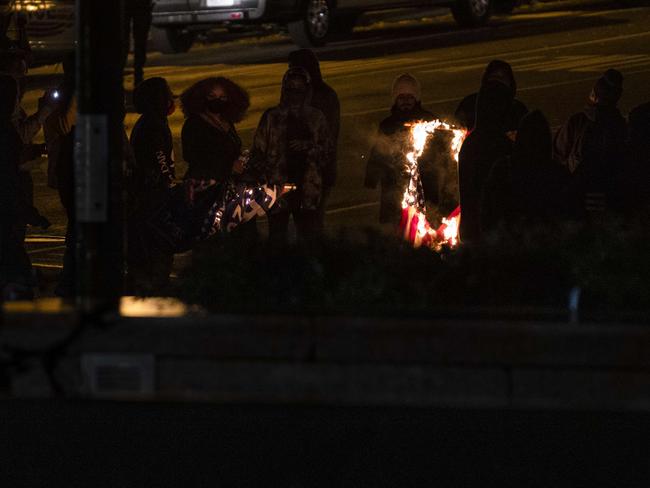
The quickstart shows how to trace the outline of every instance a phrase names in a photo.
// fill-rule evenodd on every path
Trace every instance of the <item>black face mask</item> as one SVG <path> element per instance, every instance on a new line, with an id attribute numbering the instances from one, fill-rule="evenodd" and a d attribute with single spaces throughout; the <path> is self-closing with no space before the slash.
<path id="1" fill-rule="evenodd" d="M 213 99 L 207 101 L 207 109 L 211 112 L 215 114 L 224 114 L 229 104 L 227 100 L 217 98 Z"/>
<path id="2" fill-rule="evenodd" d="M 245 110 L 243 110 L 235 104 L 228 100 L 218 99 L 211 99 L 213 100 L 208 100 L 207 105 L 208 110 L 213 113 L 219 115 L 232 124 L 240 122 L 243 118 L 245 114 Z"/>

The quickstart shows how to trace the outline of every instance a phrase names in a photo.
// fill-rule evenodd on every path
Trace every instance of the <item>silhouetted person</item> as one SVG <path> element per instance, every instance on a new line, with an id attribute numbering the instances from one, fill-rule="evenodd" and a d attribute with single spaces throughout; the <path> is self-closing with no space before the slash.
<path id="1" fill-rule="evenodd" d="M 476 243 L 480 241 L 481 234 L 480 209 L 484 186 L 491 170 L 495 162 L 510 155 L 512 147 L 509 139 L 504 132 L 505 123 L 512 105 L 512 92 L 508 86 L 500 82 L 491 81 L 482 86 L 478 96 L 475 128 L 467 137 L 464 142 L 459 155 L 459 189 L 461 210 L 460 237 L 465 243 Z"/>
<path id="2" fill-rule="evenodd" d="M 203 187 L 207 184 L 223 184 L 242 174 L 248 156 L 242 147 L 242 143 L 235 125 L 243 120 L 250 105 L 249 95 L 242 87 L 228 78 L 220 77 L 212 77 L 197 82 L 183 93 L 181 97 L 182 110 L 186 119 L 181 132 L 183 157 L 188 164 L 188 168 L 184 178 L 194 188 Z M 237 233 L 249 239 L 257 239 L 256 223 L 252 221 L 241 226 Z M 204 193 L 197 193 L 197 202 L 208 195 Z"/>
<path id="3" fill-rule="evenodd" d="M 243 166 L 240 158 L 242 154 L 242 143 L 235 126 L 243 119 L 250 104 L 248 93 L 234 82 L 226 78 L 209 78 L 198 82 L 184 92 L 181 97 L 182 109 L 186 118 L 181 133 L 183 156 L 188 165 L 188 169 L 185 175 L 185 179 L 214 180 L 218 183 L 225 181 L 233 172 L 242 174 Z"/>
<path id="4" fill-rule="evenodd" d="M 38 101 L 38 111 L 29 117 L 21 105 L 28 68 L 27 55 L 23 49 L 6 51 L 0 55 L 0 72 L 11 76 L 16 80 L 18 87 L 18 100 L 12 118 L 15 127 L 24 146 L 24 151 L 28 151 L 34 156 L 29 158 L 23 158 L 19 167 L 19 183 L 21 187 L 21 193 L 26 199 L 30 206 L 34 206 L 34 185 L 31 172 L 36 162 L 45 150 L 45 146 L 41 144 L 33 144 L 33 140 L 41 129 L 44 121 L 54 108 L 50 93 L 46 92 Z M 15 237 L 22 241 L 26 239 L 27 226 L 24 221 L 16 231 Z"/>
<path id="5" fill-rule="evenodd" d="M 482 86 L 490 82 L 499 82 L 509 87 L 512 97 L 512 103 L 504 122 L 504 132 L 509 133 L 516 131 L 522 119 L 527 114 L 528 110 L 524 104 L 516 98 L 517 86 L 512 69 L 509 63 L 501 60 L 493 60 L 487 66 L 482 76 L 481 85 Z M 464 98 L 460 103 L 455 112 L 455 117 L 458 123 L 470 131 L 475 127 L 478 93 L 474 93 Z"/>
<path id="6" fill-rule="evenodd" d="M 626 188 L 630 195 L 626 205 L 633 212 L 650 209 L 650 101 L 634 108 L 630 113 L 628 119 L 628 129 L 627 152 L 628 170 L 626 176 Z"/>
<path id="7" fill-rule="evenodd" d="M 144 68 L 147 58 L 147 43 L 152 20 L 153 1 L 149 0 L 125 0 L 124 3 L 124 57 L 123 66 L 125 66 L 130 48 L 131 31 L 133 34 L 133 54 L 134 86 L 136 86 L 144 80 Z"/>
<path id="8" fill-rule="evenodd" d="M 280 103 L 263 114 L 256 131 L 251 152 L 250 172 L 271 185 L 276 185 L 281 188 L 286 184 L 294 185 L 295 189 L 288 192 L 278 201 L 269 216 L 269 232 L 272 243 L 281 244 L 287 241 L 289 220 L 292 215 L 299 238 L 311 238 L 320 231 L 318 211 L 322 194 L 323 170 L 329 166 L 333 148 L 326 118 L 321 111 L 309 105 L 311 82 L 308 72 L 302 68 L 290 68 L 283 77 Z"/>
<path id="9" fill-rule="evenodd" d="M 129 194 L 128 248 L 127 257 L 129 282 L 136 293 L 161 293 L 168 284 L 173 262 L 175 244 L 173 235 L 166 231 L 165 222 L 160 217 L 165 213 L 171 199 L 171 189 L 175 184 L 175 164 L 173 158 L 173 143 L 172 134 L 168 124 L 168 118 L 175 110 L 174 98 L 167 81 L 162 78 L 150 78 L 138 85 L 134 92 L 134 105 L 137 112 L 142 114 L 134 126 L 130 140 L 135 159 L 129 178 Z"/>
<path id="10" fill-rule="evenodd" d="M 511 156 L 499 159 L 492 167 L 483 190 L 483 198 L 481 208 L 481 222 L 482 234 L 503 225 L 513 231 L 522 231 L 532 226 L 558 223 L 568 215 L 567 191 L 568 175 L 565 169 L 552 159 L 552 133 L 547 118 L 536 109 L 525 116 L 518 129 Z"/>
<path id="11" fill-rule="evenodd" d="M 324 224 L 325 209 L 332 187 L 336 184 L 337 172 L 337 149 L 340 126 L 340 103 L 336 91 L 329 86 L 323 79 L 319 62 L 315 54 L 309 49 L 300 49 L 289 53 L 289 67 L 302 67 L 310 74 L 312 87 L 310 105 L 319 110 L 325 115 L 333 147 L 332 156 L 327 167 L 323 169 L 322 197 L 318 209 L 321 229 Z"/>
<path id="12" fill-rule="evenodd" d="M 18 173 L 21 156 L 22 144 L 18 135 L 12 123 L 12 116 L 18 95 L 18 89 L 16 81 L 12 77 L 5 75 L 0 75 L 0 287 L 4 298 L 11 298 L 10 284 L 24 280 L 20 273 L 20 269 L 16 269 L 15 257 L 21 250 L 16 248 L 18 243 L 14 233 L 19 217 L 20 194 Z M 27 282 L 22 285 L 26 288 Z"/>
<path id="13" fill-rule="evenodd" d="M 50 224 L 33 206 L 25 192 L 20 180 L 20 167 L 22 163 L 40 156 L 32 152 L 29 146 L 24 145 L 13 122 L 13 116 L 18 99 L 18 86 L 15 79 L 8 75 L 0 75 L 0 285 L 5 299 L 33 298 L 32 288 L 36 285 L 32 275 L 31 263 L 25 249 L 22 235 L 24 227 L 28 224 L 47 228 Z"/>
<path id="14" fill-rule="evenodd" d="M 61 145 L 70 132 L 76 121 L 76 115 L 77 109 L 75 97 L 75 68 L 76 64 L 75 53 L 71 52 L 65 58 L 62 63 L 64 75 L 64 80 L 56 89 L 57 97 L 57 101 L 54 107 L 54 111 L 45 120 L 43 127 L 45 142 L 47 147 L 48 167 L 47 171 L 48 179 L 48 186 L 53 189 L 58 189 L 57 174 L 57 166 L 61 150 Z"/>
<path id="15" fill-rule="evenodd" d="M 405 155 L 408 142 L 408 134 L 410 129 L 406 124 L 417 121 L 425 121 L 434 119 L 434 115 L 421 106 L 421 92 L 419 82 L 412 76 L 408 74 L 402 74 L 395 79 L 392 89 L 393 105 L 391 109 L 391 114 L 380 123 L 377 142 L 373 145 L 367 164 L 365 180 L 365 186 L 369 188 L 376 188 L 379 184 L 381 189 L 379 221 L 383 224 L 398 224 L 401 217 L 402 199 L 410 177 L 407 170 Z M 427 174 L 423 170 L 420 174 L 421 180 L 427 180 Z M 424 194 L 428 192 L 425 186 Z"/>
<path id="16" fill-rule="evenodd" d="M 618 71 L 610 68 L 597 81 L 592 89 L 586 108 L 581 112 L 572 115 L 557 133 L 554 142 L 554 153 L 557 160 L 567 168 L 571 175 L 572 194 L 576 203 L 576 213 L 580 215 L 603 211 L 606 207 L 613 208 L 620 208 L 622 198 L 620 185 L 624 159 L 624 146 L 626 135 L 626 122 L 616 105 L 622 94 L 623 75 Z"/>

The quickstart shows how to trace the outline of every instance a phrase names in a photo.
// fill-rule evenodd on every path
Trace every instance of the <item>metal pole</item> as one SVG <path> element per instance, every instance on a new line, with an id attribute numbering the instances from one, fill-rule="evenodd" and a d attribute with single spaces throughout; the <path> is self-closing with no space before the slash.
<path id="1" fill-rule="evenodd" d="M 123 30 L 123 0 L 77 0 L 77 92 L 78 114 L 75 138 L 75 187 L 77 226 L 77 278 L 78 304 L 82 312 L 89 314 L 117 310 L 123 287 L 124 253 L 123 183 L 124 171 L 123 145 L 124 139 L 124 98 L 122 74 Z"/>

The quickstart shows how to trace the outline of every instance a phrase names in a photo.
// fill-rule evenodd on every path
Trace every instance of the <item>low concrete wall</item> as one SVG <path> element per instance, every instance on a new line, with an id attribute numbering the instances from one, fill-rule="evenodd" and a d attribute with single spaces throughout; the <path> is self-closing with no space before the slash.
<path id="1" fill-rule="evenodd" d="M 228 403 L 292 403 L 330 405 L 373 405 L 568 408 L 650 410 L 650 327 L 613 324 L 570 324 L 523 321 L 481 321 L 323 317 L 190 316 L 164 319 L 122 318 L 102 327 L 88 326 L 79 339 L 72 342 L 54 369 L 54 377 L 68 395 L 113 398 L 200 400 Z M 1 343 L 27 347 L 38 343 L 42 346 L 68 333 L 73 321 L 28 320 L 9 316 L 0 333 Z M 33 360 L 13 375 L 13 394 L 17 396 L 47 396 L 53 393 L 42 362 Z"/>

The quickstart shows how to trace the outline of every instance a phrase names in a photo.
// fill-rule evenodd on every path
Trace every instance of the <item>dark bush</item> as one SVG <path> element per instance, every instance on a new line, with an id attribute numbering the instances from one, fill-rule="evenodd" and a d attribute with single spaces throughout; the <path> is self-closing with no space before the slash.
<path id="1" fill-rule="evenodd" d="M 565 225 L 551 229 L 546 227 L 515 234 L 500 230 L 487 237 L 480 247 L 467 247 L 435 253 L 427 249 L 413 249 L 407 244 L 368 229 L 363 239 L 342 237 L 303 244 L 294 244 L 275 251 L 265 245 L 245 246 L 237 239 L 224 239 L 204 245 L 195 253 L 192 265 L 179 281 L 177 287 L 178 297 L 216 312 L 337 314 L 370 315 L 460 315 L 498 310 L 515 313 L 527 310 L 545 310 L 565 314 L 569 291 L 576 286 L 582 289 L 582 309 L 588 315 L 607 318 L 650 309 L 650 262 L 646 247 L 650 237 L 650 227 L 644 218 L 629 223 L 611 219 L 600 225 Z"/>

